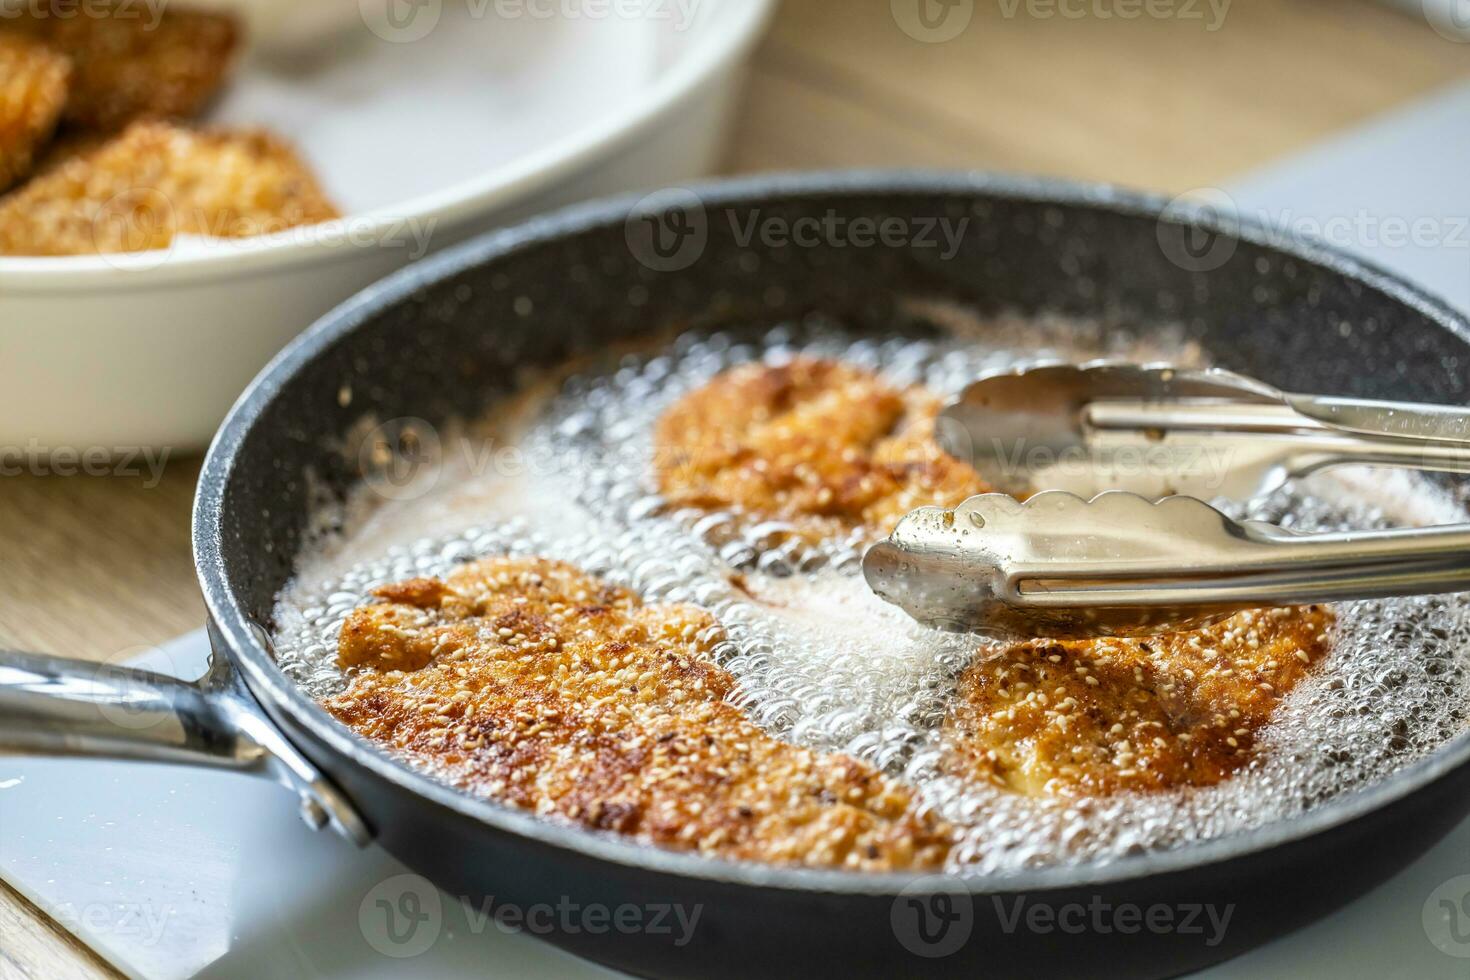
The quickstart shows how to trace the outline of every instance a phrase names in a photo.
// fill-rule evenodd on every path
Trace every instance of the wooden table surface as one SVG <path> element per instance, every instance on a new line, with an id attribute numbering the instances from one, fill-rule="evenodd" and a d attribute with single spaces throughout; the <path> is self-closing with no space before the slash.
<path id="1" fill-rule="evenodd" d="M 949 41 L 919 41 L 904 31 L 885 0 L 786 0 L 757 55 L 726 168 L 730 173 L 778 169 L 886 165 L 999 169 L 1105 180 L 1173 193 L 1212 186 L 1457 79 L 1470 78 L 1470 44 L 1451 44 L 1416 19 L 1363 0 L 1236 0 L 1217 24 L 1208 3 L 1172 5 L 1171 10 L 1202 10 L 1204 19 L 1035 16 L 1058 7 L 1024 0 L 976 2 L 968 25 Z M 199 460 L 175 454 L 156 484 L 146 477 L 0 476 L 0 645 L 99 660 L 160 642 L 203 623 L 191 564 L 187 521 Z M 110 976 L 106 965 L 0 881 L 0 979 Z M 1088 2 L 1067 9 L 1122 9 Z"/>

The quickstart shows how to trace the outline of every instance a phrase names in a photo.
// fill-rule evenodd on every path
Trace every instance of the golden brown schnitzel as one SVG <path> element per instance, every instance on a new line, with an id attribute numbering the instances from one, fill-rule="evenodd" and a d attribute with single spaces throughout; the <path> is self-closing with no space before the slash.
<path id="1" fill-rule="evenodd" d="M 65 105 L 71 66 L 65 57 L 26 37 L 0 32 L 0 192 L 29 173 L 39 153 L 53 133 Z"/>
<path id="2" fill-rule="evenodd" d="M 658 489 L 671 505 L 712 511 L 733 510 L 752 518 L 789 520 L 815 537 L 860 527 L 887 532 L 903 514 L 921 505 L 952 506 L 988 488 L 973 469 L 942 452 L 932 434 L 941 401 L 923 387 L 896 388 L 871 372 L 836 361 L 802 357 L 782 365 L 752 364 L 734 368 L 680 399 L 663 414 L 655 429 Z"/>
<path id="3" fill-rule="evenodd" d="M 442 580 L 418 579 L 379 589 L 382 602 L 354 610 L 340 633 L 339 662 L 353 673 L 348 691 L 325 702 L 337 719 L 398 755 L 422 764 L 464 790 L 526 810 L 667 847 L 722 857 L 798 865 L 874 870 L 938 867 L 951 849 L 951 829 L 921 809 L 910 790 L 852 758 L 813 752 L 769 737 L 727 699 L 735 679 L 708 658 L 722 628 L 707 612 L 687 605 L 645 605 L 635 595 L 563 563 L 540 559 L 491 558 L 463 566 Z"/>
<path id="4" fill-rule="evenodd" d="M 946 730 L 955 772 L 1028 795 L 1101 796 L 1121 790 L 1157 790 L 1183 786 L 1208 786 L 1227 778 L 1250 761 L 1259 732 L 1269 723 L 1275 706 L 1326 653 L 1333 616 L 1325 606 L 1247 611 L 1208 628 L 1153 637 L 1059 642 L 1040 640 L 1009 646 L 998 656 L 979 659 L 963 674 Z"/>
<path id="5" fill-rule="evenodd" d="M 286 143 L 259 130 L 196 132 L 160 122 L 139 122 L 99 146 L 65 156 L 0 201 L 0 255 L 78 255 L 166 249 L 178 234 L 237 239 L 338 218 L 310 170 Z"/>
<path id="6" fill-rule="evenodd" d="M 232 67 L 241 33 L 234 19 L 226 14 L 178 8 L 170 3 L 151 10 L 148 5 L 117 0 L 90 0 L 85 6 L 65 0 L 31 0 L 9 15 L 0 17 L 0 33 L 22 35 L 42 43 L 70 60 L 74 69 L 63 117 L 68 124 L 88 129 L 114 131 L 141 117 L 182 118 L 195 116 L 218 91 Z"/>

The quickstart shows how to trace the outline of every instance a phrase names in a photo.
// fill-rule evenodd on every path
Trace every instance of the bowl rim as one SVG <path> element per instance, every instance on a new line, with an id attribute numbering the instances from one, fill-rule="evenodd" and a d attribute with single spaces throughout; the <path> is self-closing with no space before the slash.
<path id="1" fill-rule="evenodd" d="M 198 280 L 229 280 L 293 266 L 346 261 L 366 250 L 380 249 L 379 240 L 408 221 L 445 229 L 532 196 L 562 177 L 628 145 L 691 97 L 699 88 L 740 63 L 760 38 L 774 11 L 776 0 L 715 0 L 728 15 L 713 18 L 684 53 L 646 89 L 645 94 L 613 112 L 487 172 L 398 203 L 314 225 L 246 239 L 212 241 L 209 248 L 187 252 L 171 249 L 154 252 L 48 257 L 0 256 L 0 296 L 24 293 L 46 294 L 87 290 L 143 289 Z"/>
<path id="2" fill-rule="evenodd" d="M 341 757 L 405 791 L 496 830 L 591 859 L 677 876 L 737 885 L 815 893 L 889 897 L 919 889 L 960 889 L 974 895 L 1049 891 L 1118 883 L 1214 865 L 1293 844 L 1367 817 L 1470 764 L 1470 729 L 1385 779 L 1306 812 L 1243 832 L 1173 849 L 1152 851 L 1104 862 L 993 874 L 930 871 L 866 872 L 769 866 L 676 852 L 559 824 L 454 790 L 408 767 L 336 722 L 281 671 L 230 588 L 220 527 L 226 489 L 242 443 L 288 380 L 327 347 L 390 306 L 463 271 L 547 243 L 623 223 L 640 197 L 624 195 L 562 209 L 472 240 L 396 272 L 330 311 L 282 351 L 241 395 L 211 444 L 202 467 L 193 512 L 195 566 L 209 615 L 248 684 L 270 711 L 282 714 Z M 972 172 L 896 170 L 867 170 L 772 174 L 687 184 L 705 205 L 738 206 L 802 196 L 821 198 L 873 194 L 985 198 L 1104 211 L 1205 228 L 1341 274 L 1408 306 L 1470 346 L 1470 320 L 1447 303 L 1390 272 L 1323 242 L 1298 236 L 1288 242 L 1256 219 L 1223 222 L 1216 211 L 1112 185 Z"/>

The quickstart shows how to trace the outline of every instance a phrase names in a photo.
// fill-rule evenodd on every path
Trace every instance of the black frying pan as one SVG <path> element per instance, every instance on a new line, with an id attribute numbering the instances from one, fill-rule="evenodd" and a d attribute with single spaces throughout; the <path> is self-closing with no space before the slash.
<path id="1" fill-rule="evenodd" d="M 1102 867 L 1045 870 L 1000 879 L 865 875 L 730 864 L 647 848 L 557 825 L 449 790 L 398 764 L 333 721 L 275 667 L 263 629 L 307 533 L 308 479 L 341 495 L 362 475 L 335 448 L 365 412 L 439 422 L 479 413 L 507 391 L 516 366 L 552 363 L 612 341 L 695 324 L 777 322 L 815 310 L 878 329 L 904 316 L 903 298 L 950 299 L 984 312 L 1068 313 L 1147 328 L 1177 322 L 1220 363 L 1288 390 L 1460 404 L 1470 399 L 1470 325 L 1454 311 L 1395 278 L 1317 244 L 1274 245 L 1257 225 L 1169 209 L 1157 201 L 1103 188 L 973 177 L 885 175 L 771 177 L 697 187 L 700 207 L 649 217 L 624 200 L 581 207 L 486 237 L 406 270 L 333 311 L 276 358 L 237 404 L 209 452 L 197 496 L 194 533 L 198 573 L 210 613 L 217 667 L 200 686 L 44 657 L 0 656 L 0 744 L 31 751 L 78 751 L 222 765 L 269 774 L 300 792 L 308 819 L 378 843 L 452 893 L 516 904 L 680 905 L 701 910 L 691 941 L 678 946 L 679 931 L 557 933 L 553 941 L 586 957 L 647 976 L 757 975 L 1169 976 L 1219 961 L 1300 926 L 1361 894 L 1428 848 L 1470 810 L 1470 736 L 1378 785 L 1260 830 L 1173 852 L 1136 855 Z M 789 243 L 743 234 L 751 219 L 830 219 L 899 218 L 913 241 Z M 956 255 L 916 240 L 925 223 L 971 218 Z M 1224 936 L 1187 916 L 1203 905 L 1232 910 Z M 1168 928 L 1148 928 L 1152 908 L 1170 909 Z M 1090 908 L 1110 908 L 1099 929 Z"/>

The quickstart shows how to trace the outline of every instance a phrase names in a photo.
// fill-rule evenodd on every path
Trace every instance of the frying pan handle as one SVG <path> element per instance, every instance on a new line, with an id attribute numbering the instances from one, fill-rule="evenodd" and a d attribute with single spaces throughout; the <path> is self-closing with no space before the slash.
<path id="1" fill-rule="evenodd" d="M 269 778 L 299 794 L 302 818 L 316 830 L 329 824 L 340 835 L 360 846 L 372 836 L 350 802 L 301 755 L 273 724 L 224 658 L 212 655 L 209 673 L 194 684 L 150 671 L 49 656 L 0 650 L 0 754 L 79 756 L 141 760 L 236 770 Z"/>

